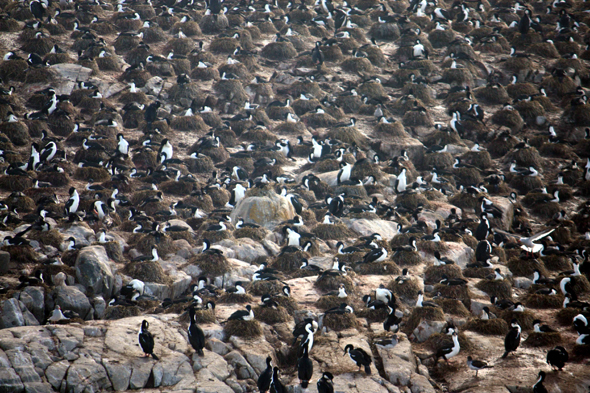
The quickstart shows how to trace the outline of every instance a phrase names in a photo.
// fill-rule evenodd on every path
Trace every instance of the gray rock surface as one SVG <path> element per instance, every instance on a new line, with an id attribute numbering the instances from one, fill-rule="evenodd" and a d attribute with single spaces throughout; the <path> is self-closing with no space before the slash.
<path id="1" fill-rule="evenodd" d="M 246 223 L 255 223 L 259 225 L 263 225 L 270 228 L 275 226 L 279 222 L 285 221 L 293 218 L 295 214 L 294 208 L 287 199 L 273 192 L 269 192 L 264 196 L 246 197 L 241 200 L 233 210 L 231 214 L 232 221 L 235 222 L 238 217 L 242 217 Z"/>
<path id="2" fill-rule="evenodd" d="M 106 299 L 112 297 L 114 286 L 114 276 L 111 267 L 111 262 L 103 246 L 89 246 L 81 250 L 78 255 L 75 266 L 76 272 L 76 280 L 95 295 L 103 295 Z"/>
<path id="3" fill-rule="evenodd" d="M 61 287 L 57 287 L 52 294 L 53 303 L 49 308 L 53 311 L 54 305 L 59 305 L 64 310 L 70 310 L 79 314 L 82 319 L 86 319 L 91 316 L 91 305 L 86 295 L 75 286 L 63 286 Z"/>

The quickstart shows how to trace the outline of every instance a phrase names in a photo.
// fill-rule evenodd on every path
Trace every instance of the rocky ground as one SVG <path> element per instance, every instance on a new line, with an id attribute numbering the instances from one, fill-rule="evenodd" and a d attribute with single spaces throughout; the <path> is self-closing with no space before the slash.
<path id="1" fill-rule="evenodd" d="M 48 67 L 32 67 L 22 60 L 4 60 L 0 65 L 5 90 L 14 85 L 15 92 L 0 99 L 0 115 L 16 114 L 18 121 L 0 123 L 2 157 L 7 166 L 28 160 L 33 142 L 46 147 L 40 130 L 49 130 L 68 159 L 57 157 L 49 163 L 65 170 L 63 176 L 38 170 L 0 176 L 0 197 L 12 212 L 2 210 L 0 238 L 16 235 L 38 219 L 41 198 L 55 194 L 60 199 L 45 206 L 52 231 L 29 230 L 28 245 L 3 245 L 0 258 L 0 393 L 129 391 L 252 392 L 270 354 L 290 392 L 300 392 L 291 330 L 296 323 L 310 316 L 323 322 L 311 354 L 315 372 L 308 391 L 317 392 L 315 381 L 326 371 L 333 372 L 335 391 L 359 393 L 530 392 L 540 369 L 547 372 L 545 387 L 551 393 L 587 393 L 590 382 L 588 346 L 576 346 L 571 314 L 560 310 L 563 298 L 533 298 L 532 271 L 538 267 L 545 276 L 557 278 L 572 266 L 565 254 L 529 258 L 517 247 L 494 247 L 492 263 L 507 278 L 499 284 L 489 283 L 490 270 L 465 269 L 475 259 L 476 239 L 465 232 L 444 234 L 442 243 L 418 240 L 418 252 L 407 258 L 394 256 L 396 248 L 407 244 L 409 234 L 399 233 L 398 224 L 421 229 L 417 237 L 432 233 L 438 219 L 444 223 L 454 209 L 463 220 L 455 229 L 476 231 L 480 210 L 477 197 L 486 196 L 502 211 L 502 219 L 492 219 L 492 226 L 513 233 L 557 227 L 550 241 L 570 252 L 588 247 L 590 179 L 583 177 L 590 146 L 583 133 L 590 124 L 590 105 L 583 100 L 589 82 L 588 17 L 585 3 L 577 1 L 567 8 L 579 24 L 575 33 L 556 31 L 557 11 L 543 16 L 547 2 L 526 2 L 546 27 L 544 34 L 531 31 L 526 37 L 507 25 L 522 18 L 523 11 L 507 12 L 507 2 L 482 2 L 484 9 L 470 12 L 483 26 L 453 21 L 442 34 L 430 19 L 410 12 L 406 1 L 380 3 L 362 0 L 349 18 L 357 26 L 344 28 L 352 37 L 338 37 L 334 46 L 321 45 L 326 62 L 317 69 L 310 56 L 316 40 L 332 38 L 334 30 L 316 26 L 310 19 L 324 13 L 322 8 L 288 11 L 293 24 L 285 25 L 286 0 L 273 9 L 270 23 L 262 10 L 235 12 L 215 19 L 205 14 L 205 4 L 127 4 L 142 20 L 122 20 L 112 4 L 58 4 L 96 35 L 85 39 L 65 15 L 40 27 L 46 36 L 34 39 L 24 22 L 34 20 L 25 3 L 1 2 L 0 53 L 15 51 L 25 59 L 34 50 L 51 61 Z M 304 203 L 304 230 L 314 234 L 312 250 L 279 256 L 286 243 L 283 221 L 293 219 L 295 210 L 276 184 L 252 189 L 232 211 L 224 210 L 235 182 L 218 190 L 208 187 L 235 165 L 242 165 L 253 179 L 269 169 L 275 177 L 285 173 L 296 180 L 286 187 Z M 215 312 L 199 323 L 208 338 L 204 357 L 197 356 L 187 341 L 186 303 L 164 308 L 162 300 L 187 297 L 190 285 L 203 275 L 220 288 L 244 282 L 250 295 L 240 299 L 217 299 Z M 107 160 L 113 155 L 119 131 L 132 144 L 130 157 L 115 157 L 118 165 L 141 170 L 158 166 L 157 147 L 165 136 L 173 143 L 176 162 L 167 164 L 195 177 L 176 182 L 168 172 L 165 179 L 116 179 L 104 168 L 78 168 L 80 161 Z M 332 267 L 339 239 L 349 246 L 374 233 L 380 233 L 390 256 L 381 265 L 358 263 L 366 252 L 340 257 L 352 270 L 329 285 L 317 285 L 318 275 L 299 272 L 302 257 L 325 270 Z M 525 303 L 522 344 L 516 352 L 503 360 L 505 328 L 492 332 L 474 328 L 485 305 L 508 322 L 513 315 L 493 308 L 489 298 L 497 289 L 499 296 Z M 258 304 L 261 294 L 279 292 L 284 283 L 291 287 L 291 300 L 277 321 L 260 321 L 260 331 L 227 333 L 226 320 L 234 311 Z M 298 135 L 309 141 L 313 136 L 341 141 L 356 178 L 376 177 L 376 185 L 354 186 L 337 184 L 338 161 L 307 162 L 311 148 L 296 143 Z M 374 293 L 381 283 L 393 290 L 404 315 L 396 347 L 380 348 L 374 342 L 392 334 L 383 331 L 383 313 L 367 311 L 361 296 Z M 186 231 L 151 234 L 131 233 L 138 223 L 127 220 L 129 207 L 121 206 L 102 220 L 91 217 L 95 200 L 106 202 L 115 187 L 153 221 L 186 227 Z M 382 208 L 376 213 L 344 214 L 334 226 L 321 225 L 327 207 L 313 204 L 345 192 L 347 208 L 378 198 Z M 461 352 L 449 362 L 434 362 L 431 355 L 451 338 L 441 334 L 449 324 L 460 330 Z M 107 306 L 133 278 L 145 281 L 147 298 L 126 306 Z M 325 295 L 345 283 L 355 314 L 331 320 L 321 314 L 341 301 Z M 58 103 L 60 111 L 35 121 L 23 116 L 42 109 L 48 98 L 38 92 L 49 87 L 71 99 Z M 73 222 L 62 215 L 70 186 L 80 191 L 85 221 Z M 143 319 L 149 320 L 159 360 L 144 357 L 136 337 Z M 373 374 L 365 376 L 343 352 L 347 343 L 371 353 Z M 259 149 L 246 158 L 232 156 L 250 142 L 271 148 L 277 139 L 291 141 L 292 160 L 275 151 Z M 406 167 L 409 184 L 421 177 L 432 185 L 414 193 L 396 193 L 394 188 L 402 167 Z M 562 372 L 552 371 L 544 357 L 558 343 L 567 349 L 571 358 Z M 250 283 L 261 262 L 281 271 L 281 283 Z M 429 313 L 415 307 L 419 289 L 443 304 L 444 313 Z M 167 56 L 171 50 L 183 57 L 150 63 L 131 77 L 126 69 L 145 60 L 148 54 Z M 560 332 L 546 340 L 532 333 L 531 319 L 539 318 Z M 125 105 L 135 101 L 139 104 L 161 103 L 155 122 L 145 122 L 145 109 L 130 109 Z M 81 148 L 82 136 L 101 135 L 104 152 L 90 153 Z M 455 109 L 463 114 L 463 134 L 433 128 L 436 123 L 446 128 Z M 542 175 L 533 179 L 508 171 L 513 159 L 521 167 L 534 166 Z M 56 305 L 77 315 L 69 321 L 46 324 Z M 418 37 L 430 51 L 429 59 L 411 59 L 410 51 Z M 468 355 L 493 365 L 477 376 L 465 363 Z M 227 212 L 233 220 L 222 234 L 205 230 Z M 203 238 L 224 252 L 220 260 L 200 253 Z M 443 274 L 468 280 L 461 288 L 437 285 Z M 160 258 L 156 263 L 135 263 L 133 258 L 148 254 L 156 243 Z M 157 191 L 142 189 L 154 181 L 163 192 L 162 202 L 141 204 Z M 220 139 L 220 147 L 203 148 L 200 141 L 212 129 Z M 582 301 L 588 301 L 590 283 L 580 275 L 576 290 Z M 322 180 L 312 192 L 300 186 L 305 175 L 312 173 Z M 264 227 L 255 231 L 234 229 L 239 216 Z M 485 111 L 484 122 L 471 117 L 467 108 L 476 101 Z M 548 202 L 538 187 L 561 191 L 560 203 Z M 90 98 L 92 91 L 76 88 L 79 81 L 94 83 L 103 98 Z M 412 281 L 400 287 L 394 281 L 404 267 L 409 268 Z M 256 168 L 253 163 L 264 156 L 278 159 L 277 166 Z M 46 282 L 19 286 L 39 268 Z M 436 250 L 457 265 L 434 267 Z M 84 189 L 90 179 L 106 188 L 100 196 Z M 564 143 L 549 143 L 548 125 L 552 124 Z M 174 218 L 161 213 L 180 200 L 184 203 Z M 291 108 L 266 107 L 271 101 L 292 99 Z M 485 184 L 474 197 L 456 188 Z M 381 124 L 374 114 L 379 107 L 393 123 Z M 76 122 L 93 128 L 92 132 L 72 133 Z M 454 156 L 474 167 L 453 169 Z M 433 167 L 450 182 L 432 182 Z M 510 45 L 531 58 L 509 57 Z M 410 73 L 427 78 L 429 83 L 410 83 Z M 116 128 L 96 124 L 105 118 L 118 121 Z M 458 68 L 452 68 L 451 53 L 462 54 Z M 459 4 L 437 4 L 459 15 Z M 283 121 L 287 112 L 300 117 L 296 124 Z M 195 219 L 190 207 L 197 207 L 208 216 Z M 49 181 L 50 188 L 34 188 L 34 180 Z M 176 8 L 173 19 L 162 15 L 166 6 Z M 237 74 L 237 81 L 220 80 L 224 72 Z M 144 31 L 142 47 L 139 39 L 122 33 Z M 275 45 L 277 30 L 290 42 Z M 463 91 L 449 92 L 459 86 L 471 86 L 472 96 Z M 106 230 L 108 243 L 97 242 L 101 228 Z M 191 83 L 179 84 L 178 75 L 190 74 Z M 66 51 L 62 55 L 48 53 L 54 44 Z M 148 137 L 155 142 L 154 148 L 139 148 Z M 394 23 L 378 23 L 386 15 L 398 17 Z M 430 152 L 435 145 L 448 146 L 445 153 Z M 568 214 L 566 220 L 552 220 L 562 209 Z M 507 175 L 497 185 L 489 179 L 493 175 Z M 74 237 L 77 250 L 67 250 L 69 237 Z M 353 87 L 368 99 L 347 95 Z M 90 25 L 91 14 L 99 14 L 100 24 Z M 366 52 L 367 59 L 352 56 L 356 49 Z M 490 22 L 494 13 L 502 14 L 503 22 Z M 355 127 L 340 127 L 354 115 Z M 515 204 L 507 198 L 511 191 L 519 192 Z M 129 93 L 129 82 L 136 83 L 139 93 Z M 525 149 L 514 148 L 526 137 L 529 144 Z M 232 116 L 239 114 L 254 117 L 243 122 Z M 233 54 L 238 45 L 252 54 Z M 514 73 L 522 84 L 508 85 Z M 520 95 L 534 96 L 528 101 L 515 102 Z M 244 111 L 246 101 L 261 107 Z M 381 163 L 361 161 L 379 155 Z M 560 172 L 566 184 L 553 184 Z M 180 22 L 181 15 L 190 15 L 194 21 Z M 488 151 L 472 151 L 475 142 Z M 243 63 L 228 64 L 228 55 Z M 59 255 L 64 265 L 49 262 Z M 410 161 L 398 159 L 405 149 Z M 142 27 L 148 19 L 159 26 Z M 549 97 L 536 94 L 544 86 Z M 213 113 L 197 113 L 206 105 Z M 254 128 L 259 120 L 268 130 Z M 268 82 L 254 83 L 255 75 Z M 184 116 L 189 106 L 196 114 Z M 178 38 L 179 29 L 190 38 Z M 319 105 L 326 113 L 313 113 Z M 110 56 L 98 57 L 103 48 Z M 227 120 L 232 129 L 220 127 Z"/>

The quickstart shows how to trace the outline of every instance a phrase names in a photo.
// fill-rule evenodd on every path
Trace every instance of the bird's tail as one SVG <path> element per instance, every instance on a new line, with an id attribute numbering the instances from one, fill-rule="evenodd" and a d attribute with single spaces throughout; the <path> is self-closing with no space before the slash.
<path id="1" fill-rule="evenodd" d="M 507 357 L 510 351 L 506 351 L 503 355 L 502 357 L 503 359 Z"/>
<path id="2" fill-rule="evenodd" d="M 159 360 L 159 357 L 153 353 L 151 353 L 152 358 L 157 361 Z"/>
<path id="3" fill-rule="evenodd" d="M 198 356 L 203 357 L 204 355 L 204 351 L 201 349 L 200 348 L 197 352 Z"/>
<path id="4" fill-rule="evenodd" d="M 309 381 L 301 381 L 300 385 L 303 389 L 307 389 L 309 385 Z"/>
<path id="5" fill-rule="evenodd" d="M 371 369 L 370 365 L 366 365 L 365 368 L 365 372 L 367 375 L 371 375 Z"/>

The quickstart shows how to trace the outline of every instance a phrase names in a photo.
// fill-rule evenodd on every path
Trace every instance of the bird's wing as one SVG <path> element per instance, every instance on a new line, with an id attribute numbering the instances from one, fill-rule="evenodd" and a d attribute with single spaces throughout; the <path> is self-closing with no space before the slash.
<path id="1" fill-rule="evenodd" d="M 536 234 L 535 234 L 529 238 L 533 242 L 537 240 L 539 240 L 547 236 L 553 232 L 556 228 L 552 228 L 547 230 L 546 230 Z"/>

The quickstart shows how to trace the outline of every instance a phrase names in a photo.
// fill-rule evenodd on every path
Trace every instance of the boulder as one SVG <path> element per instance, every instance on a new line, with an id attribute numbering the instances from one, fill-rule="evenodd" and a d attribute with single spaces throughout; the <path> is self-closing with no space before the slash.
<path id="1" fill-rule="evenodd" d="M 91 358 L 81 357 L 70 366 L 68 370 L 66 380 L 68 388 L 68 392 L 73 393 L 80 393 L 88 391 L 103 391 L 112 389 L 112 385 L 109 379 L 106 371 L 102 364 L 97 363 Z"/>
<path id="2" fill-rule="evenodd" d="M 260 258 L 266 257 L 268 255 L 262 244 L 249 238 L 242 238 L 235 240 L 224 240 L 215 244 L 225 248 L 224 255 L 228 258 L 234 258 L 246 262 L 252 262 Z M 225 250 L 230 250 L 227 253 Z"/>
<path id="3" fill-rule="evenodd" d="M 45 314 L 44 308 L 45 300 L 45 292 L 43 287 L 30 286 L 23 289 L 22 292 L 18 293 L 18 298 L 35 317 L 38 321 L 43 322 Z"/>
<path id="4" fill-rule="evenodd" d="M 196 375 L 197 386 L 196 393 L 234 393 L 233 389 L 217 379 L 207 368 L 202 368 Z"/>
<path id="5" fill-rule="evenodd" d="M 378 219 L 343 219 L 342 221 L 347 227 L 363 236 L 368 236 L 374 233 L 378 233 L 382 236 L 384 240 L 389 240 L 398 234 L 397 225 L 395 222 Z"/>
<path id="6" fill-rule="evenodd" d="M 271 228 L 277 225 L 277 223 L 291 219 L 295 216 L 295 211 L 288 199 L 277 194 L 272 190 L 262 190 L 255 196 L 247 196 L 242 199 L 232 211 L 231 216 L 234 223 L 241 216 L 246 223 L 254 223 Z"/>
<path id="7" fill-rule="evenodd" d="M 118 362 L 111 362 L 107 359 L 103 359 L 102 363 L 106 370 L 109 378 L 115 391 L 124 391 L 128 389 L 130 379 L 132 370 L 129 365 L 124 363 Z"/>
<path id="8" fill-rule="evenodd" d="M 175 385 L 185 378 L 194 381 L 194 375 L 187 356 L 177 352 L 175 352 L 171 355 L 163 358 L 155 364 L 152 370 L 152 374 L 154 379 L 154 387 L 166 387 Z"/>
<path id="9" fill-rule="evenodd" d="M 94 231 L 85 223 L 77 223 L 72 225 L 68 228 L 61 232 L 66 240 L 68 237 L 74 237 L 77 245 L 81 246 L 85 246 L 90 245 L 90 238 L 95 236 Z"/>
<path id="10" fill-rule="evenodd" d="M 23 326 L 28 326 L 39 325 L 39 323 L 36 319 L 33 314 L 30 313 L 24 303 L 14 298 L 1 302 L 0 310 L 1 308 L 0 317 L 0 328 L 7 328 Z"/>
<path id="11" fill-rule="evenodd" d="M 425 376 L 415 373 L 413 373 L 411 377 L 410 384 L 411 392 L 414 393 L 436 393 L 436 392 L 429 381 Z"/>
<path id="12" fill-rule="evenodd" d="M 201 357 L 195 353 L 192 358 L 193 360 L 193 370 L 198 371 L 205 368 L 211 372 L 217 379 L 221 381 L 225 381 L 231 374 L 226 361 L 222 356 L 216 353 L 209 351 L 204 351 L 205 356 Z"/>
<path id="13" fill-rule="evenodd" d="M 24 391 L 24 386 L 20 378 L 17 374 L 14 369 L 10 368 L 0 368 L 0 393 L 19 393 Z"/>
<path id="14" fill-rule="evenodd" d="M 59 305 L 64 310 L 70 310 L 79 314 L 82 319 L 87 319 L 87 317 L 92 316 L 91 312 L 91 305 L 85 294 L 76 287 L 72 286 L 62 286 L 55 289 L 53 293 L 53 300 L 55 305 Z"/>
<path id="15" fill-rule="evenodd" d="M 111 262 L 103 246 L 91 246 L 83 248 L 78 254 L 75 265 L 77 281 L 94 295 L 103 295 L 104 298 L 111 298 L 113 293 L 114 285 L 114 276 L 111 267 Z"/>
<path id="16" fill-rule="evenodd" d="M 8 252 L 4 251 L 0 251 L 0 274 L 4 274 L 8 272 L 10 263 L 10 255 Z"/>
<path id="17" fill-rule="evenodd" d="M 429 338 L 432 335 L 436 333 L 440 333 L 446 324 L 446 321 L 430 321 L 422 320 L 420 324 L 413 330 L 413 335 L 417 342 L 423 342 Z"/>
<path id="18" fill-rule="evenodd" d="M 49 67 L 58 74 L 61 78 L 68 79 L 72 81 L 87 81 L 94 70 L 79 65 L 68 63 L 61 63 L 53 65 Z"/>

